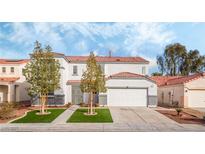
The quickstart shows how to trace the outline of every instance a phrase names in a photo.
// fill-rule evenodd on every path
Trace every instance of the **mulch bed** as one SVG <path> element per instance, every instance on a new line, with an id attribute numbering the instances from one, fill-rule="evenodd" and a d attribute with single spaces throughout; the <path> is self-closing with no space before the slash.
<path id="1" fill-rule="evenodd" d="M 177 112 L 172 110 L 155 110 L 158 112 L 177 122 L 181 124 L 198 124 L 205 125 L 205 120 L 201 119 L 197 117 L 186 113 L 182 111 L 179 116 L 178 114 L 177 116 Z"/>
<path id="2" fill-rule="evenodd" d="M 32 108 L 24 107 L 22 107 L 14 110 L 14 114 L 10 117 L 6 119 L 0 119 L 0 123 L 5 123 L 9 122 L 9 121 L 14 119 L 18 117 L 20 117 L 24 115 L 26 111 L 32 110 Z"/>

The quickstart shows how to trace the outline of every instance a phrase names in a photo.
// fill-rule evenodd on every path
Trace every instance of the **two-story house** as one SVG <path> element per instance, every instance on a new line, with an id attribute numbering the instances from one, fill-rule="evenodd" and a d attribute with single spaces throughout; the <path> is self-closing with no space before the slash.
<path id="1" fill-rule="evenodd" d="M 97 99 L 96 100 L 99 104 L 103 105 L 114 106 L 156 106 L 157 102 L 157 86 L 155 82 L 148 77 L 149 63 L 148 61 L 140 57 L 125 57 L 103 56 L 96 56 L 97 63 L 101 66 L 106 78 L 107 93 L 101 93 L 96 95 Z M 60 53 L 54 53 L 55 58 L 59 60 L 61 67 L 60 74 L 61 72 L 60 89 L 54 92 L 54 96 L 60 96 L 55 98 L 53 103 L 49 104 L 62 105 L 69 103 L 78 104 L 83 102 L 87 103 L 88 99 L 88 95 L 81 92 L 80 87 L 80 83 L 81 77 L 83 73 L 86 69 L 86 61 L 88 58 L 88 56 L 66 56 Z M 25 79 L 22 75 L 22 70 L 25 65 L 29 60 L 19 60 L 17 66 L 19 73 L 10 74 L 4 72 L 5 64 L 7 68 L 7 71 L 11 71 L 11 67 L 15 66 L 15 62 L 9 63 L 9 60 L 1 60 L 0 63 L 1 74 L 0 83 L 0 93 L 1 101 L 23 101 L 28 100 L 27 93 L 25 87 L 28 86 Z M 22 84 L 21 88 L 16 88 L 19 82 L 23 83 Z M 13 81 L 7 81 L 7 79 L 11 79 L 12 77 Z M 14 89 L 9 88 L 12 84 Z M 17 95 L 23 95 L 20 97 Z"/>
<path id="2" fill-rule="evenodd" d="M 26 64 L 29 60 L 26 59 L 18 60 L 0 59 L 0 102 L 17 102 L 30 100 L 30 98 L 27 93 L 26 90 L 27 86 L 28 88 L 28 83 L 26 83 L 25 78 L 22 73 L 22 71 Z"/>

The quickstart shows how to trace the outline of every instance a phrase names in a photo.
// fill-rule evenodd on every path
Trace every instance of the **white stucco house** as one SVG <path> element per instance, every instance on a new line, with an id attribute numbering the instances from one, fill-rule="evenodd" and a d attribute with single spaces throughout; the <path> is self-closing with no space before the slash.
<path id="1" fill-rule="evenodd" d="M 188 107 L 196 108 L 205 107 L 205 73 L 197 73 L 192 75 L 186 76 L 155 76 L 151 78 L 156 81 L 158 85 L 158 100 L 159 104 L 175 105 L 176 106 L 183 107 L 187 108 Z"/>
<path id="2" fill-rule="evenodd" d="M 106 78 L 106 82 L 107 92 L 98 94 L 96 100 L 100 105 L 117 106 L 157 106 L 157 86 L 154 80 L 149 77 L 148 78 L 149 62 L 141 57 L 125 57 L 103 56 L 96 56 L 97 63 L 101 66 Z M 60 86 L 61 88 L 50 95 L 49 104 L 52 105 L 63 105 L 69 103 L 78 104 L 84 102 L 86 103 L 88 99 L 86 94 L 83 94 L 80 89 L 80 83 L 81 77 L 83 73 L 86 69 L 86 61 L 89 56 L 66 56 L 60 53 L 54 53 L 55 58 L 59 60 L 61 67 L 60 71 L 61 75 Z M 22 71 L 24 67 L 29 61 L 29 59 L 16 60 L 0 59 L 0 102 L 8 101 L 15 101 L 19 102 L 24 101 L 28 101 L 31 99 L 27 94 L 26 87 L 30 86 L 26 82 L 24 76 L 22 75 Z M 32 101 L 35 102 L 35 99 Z"/>

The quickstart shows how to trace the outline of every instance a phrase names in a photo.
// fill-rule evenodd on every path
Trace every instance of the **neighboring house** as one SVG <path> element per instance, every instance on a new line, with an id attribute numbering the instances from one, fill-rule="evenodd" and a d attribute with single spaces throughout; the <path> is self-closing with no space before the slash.
<path id="1" fill-rule="evenodd" d="M 101 66 L 106 78 L 106 82 L 107 92 L 105 93 L 96 94 L 95 102 L 99 102 L 101 105 L 118 106 L 157 106 L 157 86 L 155 82 L 146 75 L 148 75 L 149 63 L 148 61 L 140 57 L 128 57 L 96 56 L 97 63 Z M 55 58 L 59 60 L 61 66 L 60 73 L 61 73 L 60 86 L 61 88 L 49 96 L 50 99 L 49 104 L 56 105 L 63 105 L 69 103 L 78 104 L 83 102 L 88 103 L 88 95 L 81 92 L 80 87 L 80 83 L 81 77 L 83 73 L 86 69 L 86 62 L 89 56 L 66 56 L 60 53 L 54 53 Z M 11 85 L 15 85 L 14 86 L 22 84 L 22 87 L 28 86 L 22 74 L 22 70 L 25 65 L 29 60 L 18 60 L 18 64 L 15 68 L 21 73 L 17 73 L 12 75 L 7 71 L 11 70 L 10 66 L 11 67 L 15 66 L 15 60 L 0 60 L 0 73 L 2 80 L 12 77 L 14 79 L 10 82 L 5 82 L 0 80 L 0 93 L 1 101 L 11 101 L 11 97 L 13 101 L 24 101 L 29 99 L 25 88 L 15 89 L 10 90 L 9 87 Z M 20 97 L 17 97 L 18 94 L 24 95 Z M 6 72 L 3 70 L 6 64 Z"/>
<path id="2" fill-rule="evenodd" d="M 205 107 L 205 73 L 198 73 L 193 75 L 185 76 L 173 76 L 175 77 L 167 76 L 153 76 L 152 79 L 156 81 L 158 85 L 158 103 L 160 104 L 164 104 L 177 106 L 182 107 Z"/>
<path id="3" fill-rule="evenodd" d="M 12 60 L 0 59 L 0 102 L 12 102 L 16 101 L 16 102 L 29 100 L 30 99 L 25 90 L 25 88 L 29 85 L 25 82 L 25 78 L 22 73 L 22 70 L 26 64 L 29 60 Z"/>

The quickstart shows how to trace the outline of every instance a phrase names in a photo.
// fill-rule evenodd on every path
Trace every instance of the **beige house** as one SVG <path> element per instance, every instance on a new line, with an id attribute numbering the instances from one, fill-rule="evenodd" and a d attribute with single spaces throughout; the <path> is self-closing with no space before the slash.
<path id="1" fill-rule="evenodd" d="M 152 79 L 156 81 L 158 86 L 158 104 L 162 104 L 173 105 L 181 107 L 205 107 L 205 73 L 198 73 L 193 75 L 185 76 L 173 76 L 175 77 L 167 76 L 153 76 Z"/>
<path id="2" fill-rule="evenodd" d="M 10 60 L 0 59 L 0 103 L 3 102 L 13 102 L 26 101 L 30 100 L 29 96 L 27 94 L 26 89 L 28 86 L 28 85 L 25 81 L 25 79 L 22 73 L 23 68 L 28 61 L 29 60 Z"/>

